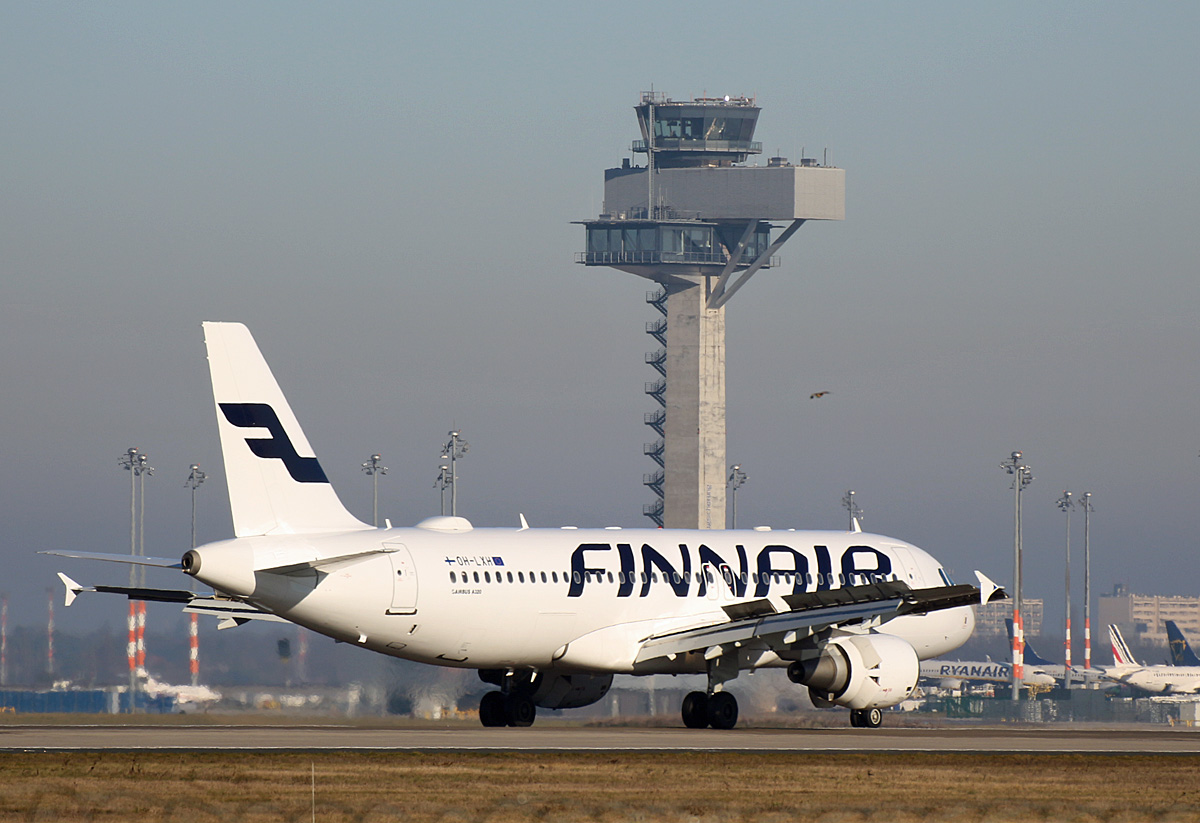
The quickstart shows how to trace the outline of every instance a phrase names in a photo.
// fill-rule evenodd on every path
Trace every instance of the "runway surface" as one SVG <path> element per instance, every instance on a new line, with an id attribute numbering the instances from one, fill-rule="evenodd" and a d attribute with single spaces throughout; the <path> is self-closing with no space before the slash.
<path id="1" fill-rule="evenodd" d="M 1016 728 L 911 728 L 798 730 L 794 729 L 738 729 L 727 731 L 645 728 L 544 727 L 523 729 L 493 728 L 355 728 L 343 726 L 11 726 L 0 726 L 0 751 L 113 750 L 250 750 L 501 751 L 505 750 L 546 751 L 685 750 L 763 752 L 926 752 L 1188 754 L 1200 753 L 1200 729 L 1159 727 L 1130 729 Z"/>

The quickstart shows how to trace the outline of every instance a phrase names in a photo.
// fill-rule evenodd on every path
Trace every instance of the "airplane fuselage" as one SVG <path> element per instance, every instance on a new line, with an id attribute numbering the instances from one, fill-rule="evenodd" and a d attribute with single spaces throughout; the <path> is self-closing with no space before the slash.
<path id="1" fill-rule="evenodd" d="M 727 607 L 809 591 L 824 591 L 876 579 L 902 580 L 915 589 L 947 584 L 937 560 L 913 545 L 880 535 L 830 531 L 701 531 L 630 529 L 474 529 L 460 519 L 433 518 L 421 527 L 354 531 L 340 534 L 257 536 L 200 546 L 197 579 L 314 631 L 385 654 L 438 665 L 478 668 L 532 667 L 543 670 L 651 673 L 706 671 L 703 656 L 692 654 L 637 662 L 637 651 L 644 638 L 726 619 Z M 907 640 L 923 660 L 957 648 L 969 637 L 975 623 L 969 606 L 918 616 L 902 616 L 886 622 L 878 630 Z M 744 651 L 747 668 L 788 664 L 766 648 Z M 304 563 L 355 554 L 349 559 L 309 569 Z"/>

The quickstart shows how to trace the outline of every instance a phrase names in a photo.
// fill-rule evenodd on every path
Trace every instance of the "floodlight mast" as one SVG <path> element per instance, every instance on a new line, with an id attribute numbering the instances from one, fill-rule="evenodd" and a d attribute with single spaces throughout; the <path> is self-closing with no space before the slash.
<path id="1" fill-rule="evenodd" d="M 1056 505 L 1066 516 L 1065 555 L 1065 662 L 1064 677 L 1065 685 L 1069 690 L 1071 681 L 1070 674 L 1072 662 L 1071 629 L 1070 536 L 1071 511 L 1074 507 L 1072 500 L 1072 492 L 1064 490 L 1062 496 L 1056 501 Z"/>
<path id="2" fill-rule="evenodd" d="M 748 478 L 746 474 L 742 469 L 740 464 L 736 464 L 730 467 L 729 475 L 727 481 L 730 490 L 731 508 L 731 518 L 730 529 L 737 529 L 736 492 L 743 485 L 744 485 Z"/>
<path id="3" fill-rule="evenodd" d="M 457 482 L 456 463 L 468 452 L 469 444 L 462 438 L 460 430 L 451 430 L 448 434 L 450 439 L 443 448 L 442 459 L 449 460 L 449 478 L 451 493 L 451 516 L 457 516 Z"/>
<path id="4" fill-rule="evenodd" d="M 378 476 L 387 474 L 388 468 L 381 465 L 381 454 L 373 454 L 367 461 L 361 464 L 362 470 L 371 477 L 373 490 L 373 525 L 378 529 Z"/>
<path id="5" fill-rule="evenodd" d="M 576 255 L 576 263 L 610 267 L 654 281 L 662 288 L 647 299 L 666 316 L 645 328 L 664 347 L 646 359 L 664 376 L 645 387 L 662 408 L 644 419 L 663 439 L 643 449 L 663 469 L 642 479 L 660 499 L 642 509 L 645 515 L 666 528 L 724 528 L 727 511 L 725 344 L 725 304 L 758 270 L 778 267 L 777 251 L 807 220 L 844 220 L 844 171 L 802 157 L 797 166 L 780 157 L 770 158 L 766 166 L 745 166 L 748 157 L 762 153 L 762 144 L 752 140 L 760 109 L 752 98 L 728 96 L 675 101 L 658 92 L 645 92 L 635 109 L 642 137 L 631 146 L 634 153 L 646 154 L 646 165 L 606 169 L 604 207 L 597 219 L 584 221 L 587 250 Z M 787 226 L 773 237 L 773 219 Z"/>
<path id="6" fill-rule="evenodd" d="M 196 548 L 196 491 L 205 480 L 208 475 L 199 468 L 198 464 L 190 464 L 190 473 L 184 484 L 190 489 L 191 503 L 191 547 Z M 189 667 L 192 687 L 198 686 L 199 682 L 198 614 L 194 612 L 190 614 L 189 629 Z M 192 588 L 194 592 L 195 582 L 193 577 Z"/>
<path id="7" fill-rule="evenodd" d="M 1084 634 L 1084 665 L 1085 671 L 1091 668 L 1090 595 L 1090 585 L 1091 581 L 1090 568 L 1090 513 L 1095 512 L 1091 502 L 1092 492 L 1086 492 L 1081 496 L 1080 505 L 1084 515 Z"/>
<path id="8" fill-rule="evenodd" d="M 856 491 L 852 490 L 848 490 L 842 500 L 842 507 L 847 509 L 849 518 L 848 531 L 852 532 L 856 531 L 856 520 L 860 525 L 864 512 L 858 505 L 855 498 Z"/>
<path id="9" fill-rule="evenodd" d="M 1012 677 L 1012 701 L 1020 700 L 1020 689 L 1023 682 L 1023 650 L 1024 642 L 1021 612 L 1022 598 L 1022 492 L 1034 480 L 1030 467 L 1022 462 L 1023 458 L 1022 451 L 1013 451 L 1009 459 L 999 465 L 1009 474 L 1013 475 L 1014 503 L 1014 598 L 1012 652 L 1013 656 Z"/>
<path id="10" fill-rule="evenodd" d="M 144 556 L 144 482 L 146 474 L 153 475 L 154 469 L 148 462 L 148 456 L 135 447 L 131 447 L 119 458 L 119 465 L 131 474 L 131 556 Z M 136 711 L 136 696 L 138 688 L 137 672 L 144 664 L 145 602 L 130 599 L 129 603 L 127 656 L 129 664 L 130 685 L 128 710 L 131 714 Z M 145 586 L 145 567 L 131 564 L 130 571 L 130 587 Z"/>

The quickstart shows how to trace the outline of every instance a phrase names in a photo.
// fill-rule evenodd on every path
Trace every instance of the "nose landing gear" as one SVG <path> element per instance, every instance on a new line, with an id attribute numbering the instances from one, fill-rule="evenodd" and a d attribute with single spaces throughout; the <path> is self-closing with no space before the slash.
<path id="1" fill-rule="evenodd" d="M 882 719 L 882 711 L 878 708 L 872 708 L 870 709 L 851 709 L 850 716 L 850 722 L 852 727 L 859 728 L 877 728 L 881 725 Z"/>

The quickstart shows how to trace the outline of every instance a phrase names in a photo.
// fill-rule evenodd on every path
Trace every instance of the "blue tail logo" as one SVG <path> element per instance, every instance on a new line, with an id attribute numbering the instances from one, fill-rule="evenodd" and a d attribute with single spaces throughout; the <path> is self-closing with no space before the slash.
<path id="1" fill-rule="evenodd" d="M 240 428 L 264 428 L 271 434 L 269 438 L 246 438 L 246 443 L 256 456 L 266 459 L 278 459 L 283 462 L 293 480 L 303 483 L 329 483 L 316 457 L 300 457 L 271 405 L 260 403 L 219 403 L 220 409 L 231 424 Z"/>

